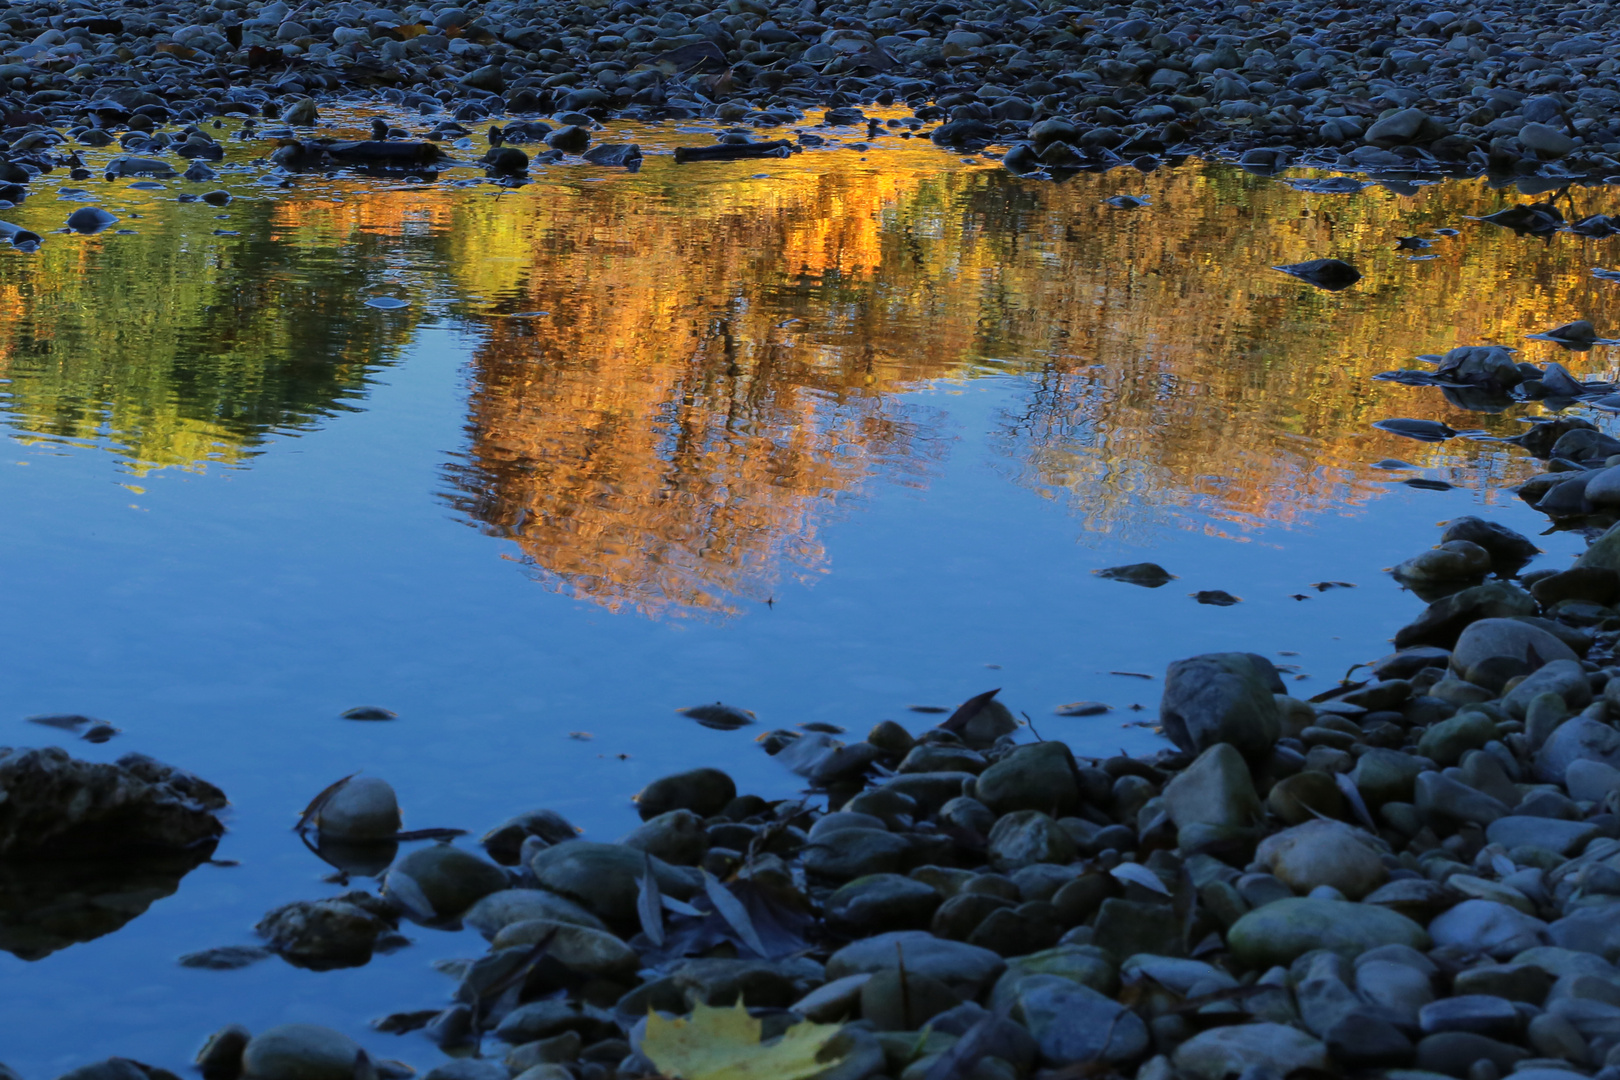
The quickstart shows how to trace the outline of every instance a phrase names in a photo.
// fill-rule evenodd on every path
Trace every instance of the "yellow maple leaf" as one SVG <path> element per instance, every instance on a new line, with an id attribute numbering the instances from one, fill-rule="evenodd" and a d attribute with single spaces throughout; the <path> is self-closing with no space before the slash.
<path id="1" fill-rule="evenodd" d="M 827 1053 L 829 1042 L 841 1031 L 840 1024 L 820 1025 L 809 1022 L 798 1023 L 773 1042 L 761 1043 L 762 1025 L 739 1003 L 731 1008 L 719 1008 L 698 1004 L 690 1017 L 668 1020 L 650 1011 L 641 1051 L 664 1075 L 682 1080 L 808 1080 L 838 1063 L 838 1055 Z"/>

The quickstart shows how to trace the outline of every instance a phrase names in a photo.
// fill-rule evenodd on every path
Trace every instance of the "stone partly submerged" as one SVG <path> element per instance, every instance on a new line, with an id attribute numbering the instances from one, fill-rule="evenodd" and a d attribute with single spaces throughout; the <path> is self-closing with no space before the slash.
<path id="1" fill-rule="evenodd" d="M 191 851 L 212 844 L 225 832 L 218 813 L 227 803 L 221 790 L 190 774 L 134 753 L 109 764 L 79 761 L 57 747 L 39 749 L 0 749 L 0 859 L 126 858 L 135 855 Z"/>
<path id="2" fill-rule="evenodd" d="M 59 748 L 0 749 L 0 948 L 30 961 L 119 929 L 156 900 L 173 893 L 184 875 L 209 858 L 225 827 L 217 814 L 226 805 L 223 793 L 204 780 L 141 755 L 127 755 L 112 765 L 76 760 Z"/>

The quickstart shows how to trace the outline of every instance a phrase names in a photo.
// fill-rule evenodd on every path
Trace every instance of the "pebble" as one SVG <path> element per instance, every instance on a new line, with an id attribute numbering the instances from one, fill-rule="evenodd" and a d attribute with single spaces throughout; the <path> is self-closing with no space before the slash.
<path id="1" fill-rule="evenodd" d="M 1006 969 L 1006 962 L 992 951 L 964 943 L 942 940 L 924 931 L 898 931 L 878 935 L 855 942 L 833 953 L 826 963 L 826 975 L 829 980 L 857 974 L 899 969 L 902 963 L 908 971 L 938 979 L 966 998 L 975 998 Z"/>
<path id="2" fill-rule="evenodd" d="M 360 1045 L 346 1035 L 332 1029 L 316 1025 L 294 1023 L 271 1028 L 252 1037 L 243 1049 L 241 1061 L 243 1073 L 252 1080 L 353 1080 L 362 1051 Z"/>
<path id="3" fill-rule="evenodd" d="M 379 777 L 358 776 L 349 780 L 331 794 L 321 806 L 314 820 L 314 824 L 323 837 L 352 841 L 378 841 L 392 838 L 401 828 L 401 816 L 396 794 L 391 786 Z"/>
<path id="4" fill-rule="evenodd" d="M 1326 949 L 1350 955 L 1386 944 L 1401 944 L 1425 950 L 1430 944 L 1429 935 L 1417 922 L 1395 912 L 1375 906 L 1335 900 L 1292 898 L 1273 902 L 1242 917 L 1227 933 L 1228 944 L 1235 956 L 1249 966 L 1263 968 L 1280 963 L 1288 963 L 1312 949 Z"/>
<path id="5" fill-rule="evenodd" d="M 1036 985 L 1036 979 L 1025 980 L 1016 995 L 1016 1012 L 1035 1039 L 1044 1062 L 1057 1066 L 1096 1061 L 1115 1063 L 1139 1058 L 1149 1045 L 1149 1029 L 1140 1017 L 1105 995 L 1084 986 L 1061 979 Z"/>
<path id="6" fill-rule="evenodd" d="M 1160 711 L 1161 723 L 1167 736 L 1182 749 L 1199 753 L 1218 743 L 1228 743 L 1248 758 L 1268 752 L 1280 734 L 1281 717 L 1274 696 L 1284 690 L 1274 666 L 1265 658 L 1246 653 L 1221 653 L 1172 662 L 1167 669 Z"/>
<path id="7" fill-rule="evenodd" d="M 1453 946 L 1473 953 L 1484 953 L 1499 959 L 1507 959 L 1530 948 L 1547 943 L 1547 923 L 1506 904 L 1482 899 L 1471 899 L 1463 901 L 1437 917 L 1429 925 L 1429 933 L 1437 946 Z"/>
<path id="8" fill-rule="evenodd" d="M 1385 882 L 1386 871 L 1377 854 L 1356 830 L 1338 821 L 1317 820 L 1289 828 L 1266 839 L 1256 852 L 1256 862 L 1266 866 L 1279 879 L 1297 892 L 1309 892 L 1319 886 L 1330 886 L 1349 899 L 1359 900 Z"/>
<path id="9" fill-rule="evenodd" d="M 1301 1069 L 1326 1070 L 1328 1066 L 1326 1048 L 1320 1041 L 1292 1027 L 1273 1023 L 1259 1023 L 1233 1027 L 1216 1027 L 1194 1036 L 1176 1048 L 1173 1060 L 1176 1068 L 1204 1080 L 1224 1080 L 1229 1076 L 1243 1074 L 1249 1069 L 1268 1070 L 1264 1075 L 1284 1076 Z"/>
<path id="10" fill-rule="evenodd" d="M 409 853 L 394 864 L 385 880 L 385 895 L 401 896 L 402 888 L 395 885 L 394 876 L 399 875 L 410 880 L 431 909 L 435 918 L 455 918 L 460 916 L 478 900 L 507 887 L 509 879 L 500 868 L 476 856 L 449 845 L 435 844 Z M 413 913 L 411 900 L 401 898 L 401 906 Z"/>

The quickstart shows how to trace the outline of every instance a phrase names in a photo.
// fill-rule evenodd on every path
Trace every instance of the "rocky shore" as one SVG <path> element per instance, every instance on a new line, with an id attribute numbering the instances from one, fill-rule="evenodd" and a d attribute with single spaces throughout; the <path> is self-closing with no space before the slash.
<path id="1" fill-rule="evenodd" d="M 216 120 L 255 121 L 268 139 L 313 135 L 323 104 L 380 101 L 422 114 L 424 131 L 381 128 L 372 152 L 385 163 L 412 164 L 410 142 L 426 131 L 440 139 L 518 120 L 505 142 L 548 142 L 551 159 L 586 153 L 598 122 L 615 116 L 650 121 L 705 118 L 723 125 L 724 156 L 779 153 L 825 141 L 810 125 L 849 130 L 851 140 L 928 137 L 949 150 L 1000 153 L 1010 169 L 1049 173 L 1132 164 L 1143 169 L 1190 154 L 1230 156 L 1264 170 L 1291 164 L 1401 174 L 1436 172 L 1593 181 L 1620 174 L 1620 24 L 1613 3 L 1502 3 L 1449 10 L 1426 3 L 1156 3 L 1062 6 L 1048 0 L 838 3 L 729 0 L 723 5 L 656 0 L 568 3 L 499 0 L 478 6 L 226 0 L 127 0 L 97 5 L 13 3 L 0 21 L 0 107 L 12 202 L 39 171 L 75 162 L 71 144 L 104 146 L 116 139 L 130 154 L 217 158 Z M 489 163 L 503 173 L 522 173 L 530 156 L 496 138 Z M 751 129 L 802 126 L 793 142 L 745 149 Z M 623 148 L 599 153 L 607 164 L 632 164 L 640 155 Z M 877 105 L 897 108 L 880 119 L 866 116 Z M 297 163 L 331 163 L 317 152 Z"/>
<path id="2" fill-rule="evenodd" d="M 1571 568 L 1524 570 L 1538 551 L 1527 537 L 1473 516 L 1448 522 L 1437 546 L 1394 569 L 1431 604 L 1395 636 L 1396 650 L 1309 701 L 1290 696 L 1271 660 L 1239 651 L 1175 661 L 1165 675 L 1159 721 L 1171 746 L 1149 757 L 1086 758 L 1020 722 L 988 691 L 919 735 L 887 720 L 856 742 L 822 729 L 771 731 L 759 743 L 808 787 L 802 799 L 772 801 L 739 792 L 726 772 L 705 768 L 656 780 L 636 798 L 643 824 L 614 844 L 595 841 L 547 809 L 521 814 L 482 836 L 482 854 L 430 834 L 403 833 L 395 791 L 382 779 L 344 779 L 316 796 L 300 827 L 342 880 L 374 875 L 381 887 L 280 906 L 258 924 L 263 949 L 221 948 L 183 958 L 189 966 L 230 968 L 270 955 L 316 970 L 367 963 L 374 951 L 408 946 L 400 927 L 473 927 L 490 942 L 484 954 L 435 965 L 449 978 L 447 997 L 377 1020 L 379 1030 L 432 1040 L 450 1056 L 426 1080 L 616 1080 L 627 1077 L 978 1080 L 1119 1076 L 1150 1080 L 1251 1080 L 1318 1075 L 1544 1080 L 1620 1077 L 1620 563 L 1620 524 L 1595 498 L 1580 509 L 1593 541 Z M 404 1080 L 410 1067 L 370 1057 L 348 1033 L 290 1024 L 258 1033 L 231 1026 L 209 1037 L 196 1062 L 206 1080 Z M 1571 482 L 1591 492 L 1620 470 L 1620 442 L 1567 417 L 1534 425 L 1519 441 L 1549 469 L 1520 490 L 1532 502 Z M 117 1058 L 69 1072 L 63 1080 L 163 1080 L 164 1070 Z M 161 800 L 218 792 L 133 757 L 123 769 L 162 783 Z M 747 725 L 742 711 L 711 705 L 691 713 L 705 724 Z M 37 761 L 63 777 L 67 758 L 28 752 Z"/>

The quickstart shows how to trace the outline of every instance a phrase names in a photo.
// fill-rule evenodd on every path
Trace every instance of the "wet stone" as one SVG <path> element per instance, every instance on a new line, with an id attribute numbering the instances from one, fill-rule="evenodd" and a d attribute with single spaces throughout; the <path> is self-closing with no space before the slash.
<path id="1" fill-rule="evenodd" d="M 1445 1032 L 1466 1032 L 1511 1040 L 1519 1033 L 1523 1026 L 1523 1018 L 1511 1001 L 1498 997 L 1479 994 L 1465 994 L 1430 1003 L 1420 1011 L 1419 1020 L 1424 1035 Z"/>
<path id="2" fill-rule="evenodd" d="M 258 923 L 256 930 L 279 954 L 299 966 L 320 970 L 361 965 L 369 960 L 380 936 L 394 928 L 387 905 L 368 893 L 352 892 L 341 897 L 315 901 L 298 901 L 275 908 Z"/>
<path id="3" fill-rule="evenodd" d="M 647 785 L 637 797 L 637 808 L 644 821 L 675 810 L 688 810 L 702 817 L 711 817 L 724 809 L 737 795 L 736 785 L 726 773 L 714 768 L 701 768 L 661 778 Z"/>
<path id="4" fill-rule="evenodd" d="M 904 870 L 910 857 L 911 847 L 906 838 L 883 830 L 852 827 L 813 842 L 805 847 L 804 865 L 807 872 L 829 879 L 846 881 L 876 874 L 894 874 Z"/>
<path id="5" fill-rule="evenodd" d="M 1334 900 L 1296 898 L 1276 901 L 1246 915 L 1228 932 L 1228 944 L 1237 959 L 1252 967 L 1264 968 L 1276 963 L 1288 963 L 1304 953 L 1321 947 L 1349 956 L 1384 944 L 1402 944 L 1422 949 L 1429 945 L 1429 936 L 1420 925 L 1401 915 L 1375 906 Z"/>
<path id="6" fill-rule="evenodd" d="M 829 980 L 860 973 L 897 969 L 903 964 L 906 970 L 939 979 L 957 990 L 965 999 L 975 997 L 1006 969 L 1005 961 L 989 950 L 963 943 L 943 940 L 925 932 L 902 931 L 882 934 L 853 943 L 835 952 L 826 963 L 826 975 Z"/>
<path id="7" fill-rule="evenodd" d="M 362 1052 L 360 1045 L 347 1036 L 332 1029 L 310 1024 L 285 1024 L 259 1033 L 249 1041 L 241 1056 L 244 1073 L 255 1080 L 353 1080 L 357 1061 Z"/>
<path id="8" fill-rule="evenodd" d="M 420 917 L 423 913 L 415 912 L 413 898 L 404 896 L 407 885 L 395 881 L 395 874 L 410 880 L 431 910 L 431 915 L 438 918 L 457 918 L 480 899 L 509 885 L 506 873 L 496 866 L 474 855 L 448 845 L 436 844 L 412 852 L 400 859 L 390 871 L 385 883 L 385 894 L 397 898 L 402 907 Z"/>
<path id="9" fill-rule="evenodd" d="M 926 928 L 943 899 L 937 890 L 925 883 L 895 874 L 880 874 L 855 879 L 837 890 L 828 900 L 826 906 L 829 918 L 863 931 L 917 929 Z"/>
<path id="10" fill-rule="evenodd" d="M 1121 1062 L 1136 1059 L 1147 1049 L 1149 1038 L 1147 1027 L 1139 1017 L 1108 997 L 1084 986 L 1066 981 L 1036 983 L 1030 979 L 1016 995 L 1015 1012 L 1036 1040 L 1041 1058 L 1049 1064 L 1061 1066 L 1083 1061 Z"/>
<path id="11" fill-rule="evenodd" d="M 1272 1075 L 1285 1076 L 1301 1069 L 1326 1070 L 1328 1066 L 1326 1047 L 1318 1040 L 1294 1028 L 1274 1023 L 1258 1023 L 1239 1026 L 1214 1028 L 1200 1033 L 1176 1048 L 1173 1059 L 1176 1068 L 1202 1080 L 1225 1080 L 1229 1076 L 1243 1074 L 1250 1069 L 1266 1070 Z"/>

